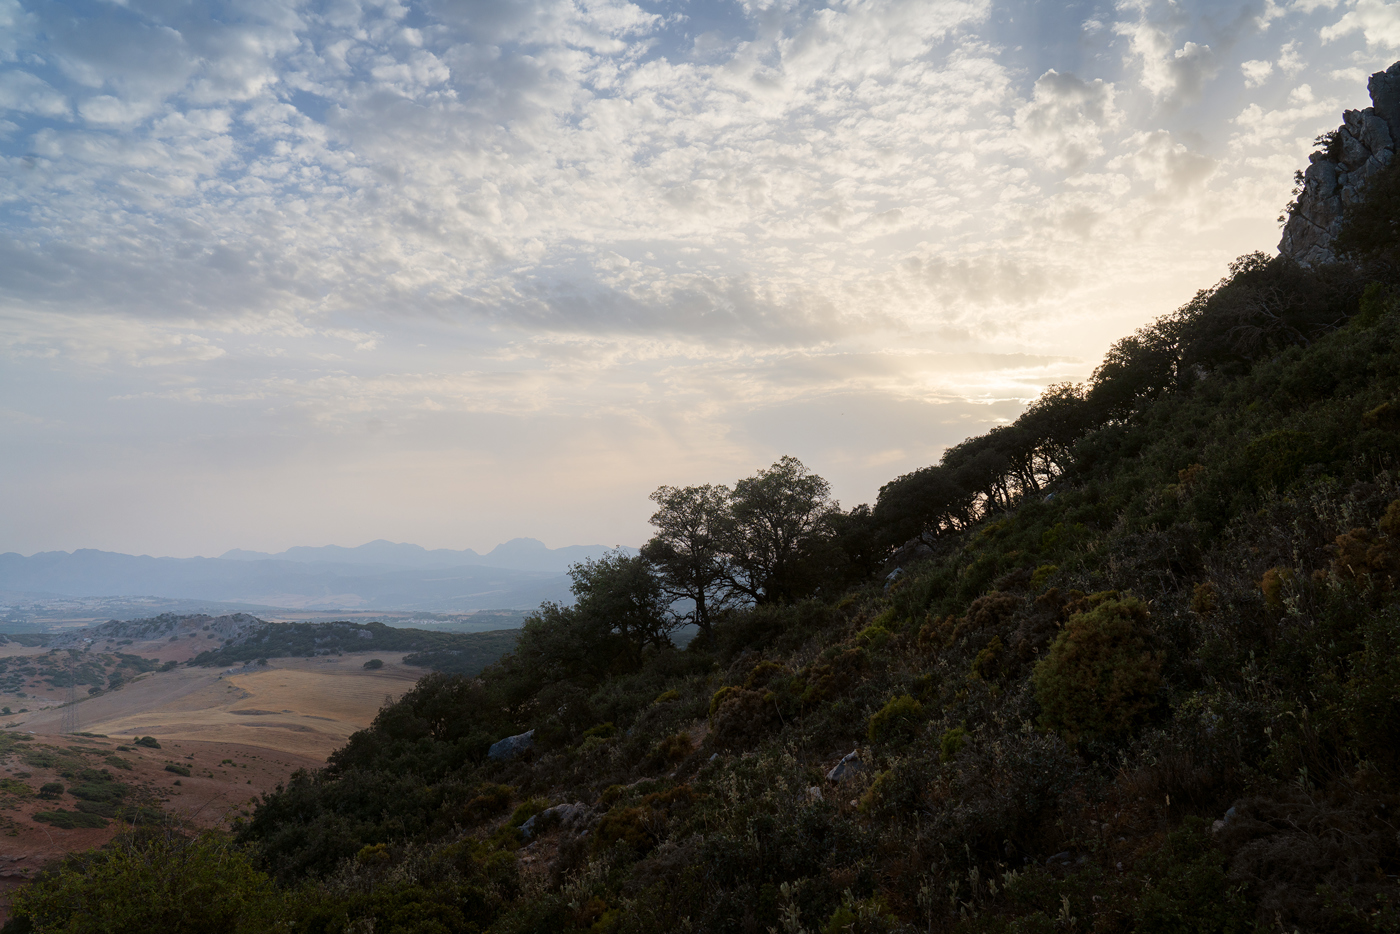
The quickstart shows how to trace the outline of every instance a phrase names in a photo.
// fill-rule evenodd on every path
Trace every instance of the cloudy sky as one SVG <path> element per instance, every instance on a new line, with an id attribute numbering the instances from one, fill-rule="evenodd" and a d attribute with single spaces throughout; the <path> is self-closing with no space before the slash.
<path id="1" fill-rule="evenodd" d="M 1086 377 L 1108 344 L 1220 278 L 1235 255 L 1277 246 L 1277 216 L 1314 137 L 1366 102 L 1365 76 L 1400 57 L 1400 3 L 1383 0 L 1120 0 L 637 0 L 384 0 L 123 0 L 64 3 L 0 0 L 0 552 L 100 548 L 177 556 L 385 539 L 484 550 L 514 535 L 568 543 L 640 544 L 656 485 L 733 481 L 790 452 L 830 479 L 845 506 L 872 500 L 882 481 L 936 460 L 944 447 L 1014 415 L 1049 382 Z"/>

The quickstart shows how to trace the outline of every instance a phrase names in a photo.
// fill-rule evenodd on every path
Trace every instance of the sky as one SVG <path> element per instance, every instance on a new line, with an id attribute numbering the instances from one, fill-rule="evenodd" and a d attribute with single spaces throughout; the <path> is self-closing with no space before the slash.
<path id="1" fill-rule="evenodd" d="M 90 548 L 178 556 L 386 539 L 482 551 L 517 535 L 565 544 L 641 544 L 656 486 L 733 482 L 791 453 L 828 480 L 844 507 L 873 501 L 882 482 L 936 461 L 944 447 L 1014 418 L 1047 384 L 1087 378 L 1107 346 L 1217 281 L 1239 254 L 1275 250 L 1294 171 L 1344 108 L 1366 106 L 1365 77 L 1400 58 L 1400 3 L 1381 0 L 1038 2 L 1034 0 L 548 0 L 433 2 L 134 0 L 58 3 L 0 0 L 0 553 Z"/>

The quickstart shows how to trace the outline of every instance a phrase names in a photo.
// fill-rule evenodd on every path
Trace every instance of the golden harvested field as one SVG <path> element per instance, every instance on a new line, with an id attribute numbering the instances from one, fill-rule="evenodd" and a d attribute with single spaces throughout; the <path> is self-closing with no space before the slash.
<path id="1" fill-rule="evenodd" d="M 368 725 L 386 700 L 399 698 L 425 673 L 423 669 L 402 665 L 402 655 L 362 654 L 310 659 L 277 659 L 264 668 L 210 669 L 182 669 L 145 675 L 118 690 L 86 699 L 77 704 L 80 730 L 118 738 L 151 735 L 158 739 L 234 743 L 282 751 L 323 760 L 355 731 Z M 52 708 L 23 716 L 12 728 L 42 733 L 59 732 L 63 710 Z M 362 668 L 370 657 L 382 657 L 385 667 L 372 671 Z"/>

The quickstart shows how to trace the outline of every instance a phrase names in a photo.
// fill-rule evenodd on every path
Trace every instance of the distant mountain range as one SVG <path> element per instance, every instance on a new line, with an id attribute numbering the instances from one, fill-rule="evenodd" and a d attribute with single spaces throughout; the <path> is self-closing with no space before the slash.
<path id="1" fill-rule="evenodd" d="M 275 554 L 233 549 L 219 556 L 224 559 L 248 561 L 267 560 L 323 564 L 378 565 L 420 569 L 471 566 L 481 566 L 522 571 L 565 572 L 570 565 L 588 558 L 597 558 L 609 550 L 603 545 L 578 545 L 551 549 L 534 538 L 516 538 L 497 546 L 484 555 L 472 550 L 427 549 L 414 544 L 396 543 L 381 539 L 353 548 L 331 545 L 317 547 L 297 546 Z"/>
<path id="2" fill-rule="evenodd" d="M 145 596 L 253 604 L 292 609 L 460 612 L 481 609 L 533 609 L 545 600 L 570 601 L 568 565 L 607 552 L 605 546 L 578 546 L 550 549 L 534 539 L 514 539 L 483 555 L 472 551 L 428 550 L 415 545 L 376 541 L 353 549 L 334 546 L 293 548 L 276 555 L 236 550 L 217 558 L 179 558 L 135 556 L 89 549 L 31 555 L 0 554 L 0 591 L 70 597 Z"/>

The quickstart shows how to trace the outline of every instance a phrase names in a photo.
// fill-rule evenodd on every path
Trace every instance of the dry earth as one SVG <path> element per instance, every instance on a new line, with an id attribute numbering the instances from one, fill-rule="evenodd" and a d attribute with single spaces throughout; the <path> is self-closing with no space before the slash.
<path id="1" fill-rule="evenodd" d="M 73 809 L 77 801 L 66 793 L 55 799 L 42 799 L 35 794 L 45 783 L 58 782 L 68 789 L 73 785 L 71 762 L 75 760 L 87 768 L 108 770 L 113 778 L 131 787 L 127 803 L 161 808 L 175 819 L 203 828 L 226 826 L 236 816 L 249 813 L 249 805 L 261 794 L 271 791 L 297 769 L 320 767 L 323 758 L 230 742 L 192 741 L 161 741 L 161 749 L 133 746 L 113 738 L 36 734 L 0 760 L 0 791 L 0 924 L 8 917 L 8 895 L 44 867 L 70 853 L 106 844 L 122 827 L 116 820 L 101 828 L 63 829 L 34 819 L 35 812 Z M 50 752 L 62 761 L 53 767 L 36 767 L 23 761 L 27 753 Z M 190 768 L 189 778 L 166 770 L 167 764 Z"/>
<path id="2" fill-rule="evenodd" d="M 157 738 L 239 743 L 324 759 L 355 731 L 368 725 L 386 700 L 399 698 L 425 671 L 402 664 L 402 653 L 387 656 L 358 653 L 339 656 L 274 660 L 268 665 L 223 669 L 181 668 L 142 675 L 118 690 L 86 698 L 75 704 L 79 730 L 118 737 L 153 736 Z M 64 707 L 51 707 L 18 717 L 6 726 L 43 733 L 57 733 L 62 729 Z M 371 672 L 362 666 L 373 656 L 383 659 L 385 667 Z"/>
<path id="3" fill-rule="evenodd" d="M 0 705 L 27 710 L 5 718 L 4 731 L 29 738 L 0 758 L 0 924 L 7 918 L 9 892 L 63 855 L 106 843 L 120 828 L 115 820 L 103 829 L 63 829 L 33 819 L 35 812 L 75 807 L 69 796 L 46 801 L 35 794 L 45 782 L 73 783 L 74 761 L 87 768 L 104 769 L 133 789 L 127 802 L 161 808 L 170 816 L 199 827 L 223 826 L 299 768 L 316 768 L 355 731 L 368 725 L 382 705 L 409 690 L 425 670 L 402 664 L 402 654 L 360 653 L 338 656 L 271 660 L 271 664 L 219 669 L 181 667 L 138 675 L 118 688 L 83 697 L 70 707 L 84 736 L 63 733 L 67 690 L 32 678 L 22 694 L 0 694 Z M 85 646 L 89 652 L 118 651 L 162 661 L 185 661 L 211 645 L 203 632 L 133 644 Z M 0 656 L 38 657 L 50 650 L 7 644 L 0 647 Z M 50 769 L 35 766 L 35 749 L 67 760 Z M 161 749 L 132 745 L 136 736 L 155 736 Z M 385 663 L 379 670 L 366 670 L 363 663 L 376 656 Z M 189 777 L 166 771 L 167 764 L 190 768 Z"/>

